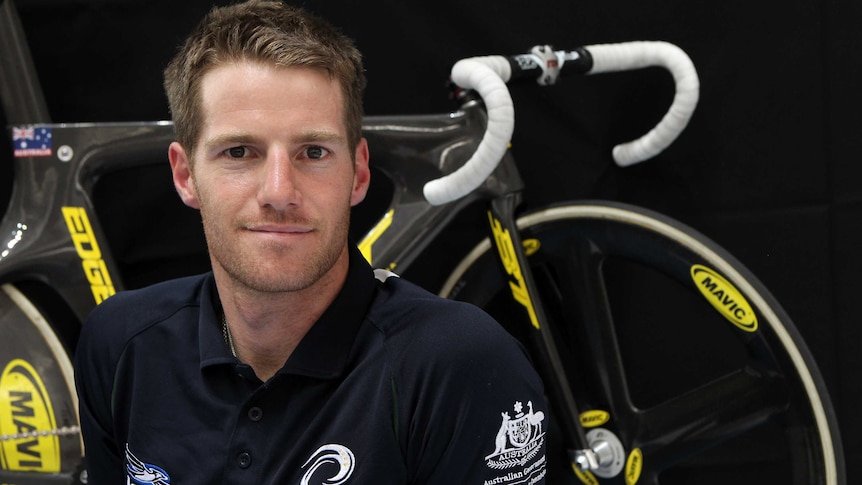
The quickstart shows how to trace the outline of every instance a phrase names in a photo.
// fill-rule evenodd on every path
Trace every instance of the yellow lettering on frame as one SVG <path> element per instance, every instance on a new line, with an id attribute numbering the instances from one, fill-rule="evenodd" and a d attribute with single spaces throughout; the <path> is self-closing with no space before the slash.
<path id="1" fill-rule="evenodd" d="M 491 226 L 495 244 L 497 248 L 506 273 L 510 276 L 509 285 L 515 300 L 519 303 L 524 306 L 527 311 L 532 324 L 538 330 L 540 327 L 533 303 L 528 292 L 521 268 L 518 262 L 511 236 L 508 229 L 503 229 L 500 221 L 494 218 L 493 214 L 489 210 L 488 215 Z"/>
<path id="2" fill-rule="evenodd" d="M 116 292 L 113 284 L 88 217 L 84 208 L 63 206 L 62 212 L 78 257 L 82 259 L 82 267 L 85 275 L 91 286 L 91 291 L 97 305 Z"/>

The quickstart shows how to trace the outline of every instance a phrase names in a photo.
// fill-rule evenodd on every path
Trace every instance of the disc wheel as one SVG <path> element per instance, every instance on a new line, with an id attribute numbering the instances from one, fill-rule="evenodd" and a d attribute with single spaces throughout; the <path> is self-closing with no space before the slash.
<path id="1" fill-rule="evenodd" d="M 814 360 L 790 319 L 761 283 L 734 258 L 710 240 L 680 223 L 641 208 L 605 202 L 562 205 L 525 215 L 518 220 L 519 231 L 550 320 L 547 325 L 559 346 L 587 435 L 612 437 L 622 443 L 610 467 L 574 476 L 564 452 L 565 437 L 548 441 L 549 483 L 690 484 L 745 484 L 844 485 L 843 457 L 834 412 Z M 485 308 L 513 334 L 527 342 L 523 311 L 513 300 L 487 240 L 478 245 L 460 264 L 441 290 L 441 295 L 471 302 Z"/>
<path id="2" fill-rule="evenodd" d="M 77 483 L 83 455 L 72 366 L 66 350 L 48 322 L 37 308 L 24 294 L 11 284 L 2 284 L 0 288 L 0 384 L 0 483 L 30 484 Z"/>

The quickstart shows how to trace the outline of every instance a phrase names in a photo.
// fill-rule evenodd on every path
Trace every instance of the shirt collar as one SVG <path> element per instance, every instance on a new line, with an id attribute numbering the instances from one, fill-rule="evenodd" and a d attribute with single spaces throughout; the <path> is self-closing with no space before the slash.
<path id="1" fill-rule="evenodd" d="M 343 372 L 357 333 L 367 313 L 376 288 L 376 281 L 372 269 L 357 248 L 351 243 L 348 272 L 344 285 L 333 302 L 306 334 L 278 374 L 289 374 L 320 378 L 335 378 Z M 220 316 L 218 298 L 214 279 L 210 273 L 201 295 L 201 308 L 199 325 L 201 368 L 216 364 L 237 363 L 224 340 Z"/>
<path id="2" fill-rule="evenodd" d="M 230 350 L 225 342 L 222 327 L 220 305 L 213 273 L 208 273 L 202 286 L 200 301 L 200 308 L 198 330 L 201 364 L 202 369 L 211 365 L 231 363 L 235 363 L 235 359 L 231 354 Z"/>

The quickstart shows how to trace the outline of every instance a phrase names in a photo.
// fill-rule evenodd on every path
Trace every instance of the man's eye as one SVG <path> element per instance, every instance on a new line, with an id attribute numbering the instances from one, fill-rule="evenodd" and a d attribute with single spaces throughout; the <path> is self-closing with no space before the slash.
<path id="1" fill-rule="evenodd" d="M 323 158 L 326 154 L 327 150 L 321 147 L 317 146 L 311 146 L 306 149 L 306 154 L 308 158 L 313 159 L 319 159 Z"/>
<path id="2" fill-rule="evenodd" d="M 226 151 L 227 155 L 233 158 L 243 158 L 247 153 L 247 148 L 243 146 L 239 146 L 230 148 Z"/>

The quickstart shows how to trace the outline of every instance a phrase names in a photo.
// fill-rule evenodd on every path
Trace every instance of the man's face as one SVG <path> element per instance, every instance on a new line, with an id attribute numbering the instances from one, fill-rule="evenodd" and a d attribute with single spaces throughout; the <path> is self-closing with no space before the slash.
<path id="1" fill-rule="evenodd" d="M 254 63 L 243 62 L 218 67 L 206 74 L 201 83 L 203 124 L 193 163 L 179 144 L 171 145 L 170 155 L 176 188 L 186 204 L 200 209 L 214 271 L 235 283 L 253 290 L 271 292 L 304 290 L 335 275 L 346 270 L 347 258 L 346 245 L 350 207 L 364 199 L 369 179 L 367 147 L 363 139 L 354 151 L 349 147 L 344 123 L 342 94 L 339 84 L 323 70 L 302 67 L 276 68 Z"/>

